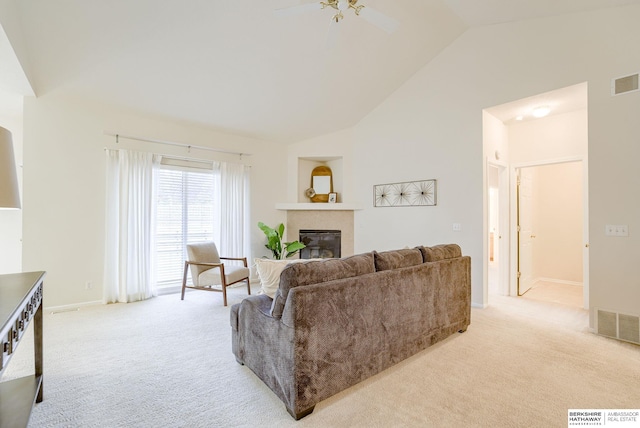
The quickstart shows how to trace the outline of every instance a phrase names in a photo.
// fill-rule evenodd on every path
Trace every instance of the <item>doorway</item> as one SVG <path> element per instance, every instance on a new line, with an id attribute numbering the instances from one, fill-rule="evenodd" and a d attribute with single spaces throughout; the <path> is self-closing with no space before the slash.
<path id="1" fill-rule="evenodd" d="M 534 290 L 540 291 L 543 282 L 576 286 L 582 281 L 583 293 L 583 308 L 588 308 L 588 112 L 587 82 L 578 84 L 487 108 L 483 110 L 483 148 L 485 157 L 484 210 L 483 258 L 484 266 L 483 306 L 489 305 L 489 296 L 516 296 L 523 301 L 535 295 Z M 534 271 L 541 259 L 538 249 L 541 243 L 541 235 L 531 226 L 527 235 L 518 236 L 517 177 L 520 171 L 530 167 L 532 172 L 545 165 L 570 163 L 581 166 L 581 187 L 573 187 L 573 194 L 581 195 L 582 215 L 571 227 L 582 227 L 581 242 L 582 277 L 565 277 L 551 271 Z M 529 200 L 524 202 L 537 210 L 535 199 L 541 195 L 555 194 L 554 186 L 544 191 L 536 190 L 534 177 Z M 522 290 L 518 293 L 519 262 L 529 263 L 529 276 L 523 279 L 530 284 L 521 286 Z M 500 170 L 500 164 L 505 166 L 506 188 L 498 190 L 496 196 L 495 169 Z M 524 260 L 520 261 L 519 237 L 532 253 Z M 533 114 L 537 106 L 547 106 L 547 116 L 540 117 Z M 496 222 L 495 211 L 501 226 L 498 233 L 494 230 Z M 496 236 L 500 243 L 496 261 L 495 244 Z M 504 277 L 499 273 L 503 268 L 507 268 Z M 507 206 L 504 210 L 500 207 L 504 201 Z M 560 259 L 555 262 L 562 266 Z M 546 238 L 549 232 L 544 232 Z"/>
<path id="2" fill-rule="evenodd" d="M 507 296 L 509 295 L 509 243 L 508 239 L 509 233 L 509 181 L 507 164 L 488 161 L 487 166 L 487 203 L 488 207 L 487 242 L 487 281 L 489 294 Z"/>
<path id="3" fill-rule="evenodd" d="M 529 299 L 550 302 L 580 308 L 584 307 L 586 299 L 584 284 L 584 254 L 583 254 L 585 206 L 584 199 L 584 174 L 582 161 L 568 161 L 570 162 L 546 163 L 515 168 L 516 184 L 516 200 L 517 272 L 516 277 L 517 295 Z"/>

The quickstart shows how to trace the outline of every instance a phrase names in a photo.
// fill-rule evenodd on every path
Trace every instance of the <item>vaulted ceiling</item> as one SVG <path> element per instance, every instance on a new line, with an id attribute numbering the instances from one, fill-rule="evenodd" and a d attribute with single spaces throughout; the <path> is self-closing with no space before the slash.
<path id="1" fill-rule="evenodd" d="M 7 39 L 18 49 L 13 49 L 33 91 L 38 97 L 60 91 L 112 105 L 161 116 L 171 120 L 188 121 L 232 133 L 281 142 L 297 141 L 353 126 L 465 31 L 473 27 L 640 2 L 635 0 L 362 0 L 358 2 L 399 21 L 401 27 L 391 35 L 350 12 L 333 29 L 334 45 L 327 42 L 332 10 L 318 10 L 296 16 L 277 16 L 274 10 L 311 2 L 307 0 L 73 0 L 61 1 L 39 0 L 1 0 L 0 7 L 10 7 L 15 13 L 11 22 L 0 19 L 6 34 L 0 34 L 0 58 L 6 66 L 0 70 L 0 90 L 29 95 L 20 79 L 13 81 L 8 62 Z"/>

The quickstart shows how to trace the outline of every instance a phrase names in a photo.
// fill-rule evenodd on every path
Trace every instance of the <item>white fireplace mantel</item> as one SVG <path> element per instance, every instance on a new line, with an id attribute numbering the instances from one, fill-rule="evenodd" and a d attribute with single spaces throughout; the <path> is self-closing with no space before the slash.
<path id="1" fill-rule="evenodd" d="M 279 210 L 289 211 L 298 210 L 314 210 L 321 211 L 319 210 L 334 211 L 349 211 L 362 210 L 363 208 L 360 204 L 348 203 L 276 203 L 276 209 Z"/>

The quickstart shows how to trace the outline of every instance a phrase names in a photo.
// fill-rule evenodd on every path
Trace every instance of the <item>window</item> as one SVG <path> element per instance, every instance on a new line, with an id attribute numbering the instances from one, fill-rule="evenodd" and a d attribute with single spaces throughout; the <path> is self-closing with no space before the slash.
<path id="1" fill-rule="evenodd" d="M 215 208 L 215 190 L 219 175 L 210 170 L 199 170 L 171 165 L 163 165 L 158 174 L 156 232 L 156 277 L 158 287 L 181 285 L 186 257 L 186 244 L 211 240 L 217 240 L 215 224 L 219 224 L 218 214 Z"/>

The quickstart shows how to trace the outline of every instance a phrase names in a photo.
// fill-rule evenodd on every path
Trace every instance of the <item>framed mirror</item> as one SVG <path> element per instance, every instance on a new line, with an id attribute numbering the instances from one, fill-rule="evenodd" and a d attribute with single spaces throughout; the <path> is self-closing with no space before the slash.
<path id="1" fill-rule="evenodd" d="M 315 191 L 315 195 L 310 198 L 312 202 L 328 202 L 329 198 L 329 194 L 334 192 L 333 191 L 332 172 L 330 168 L 326 166 L 318 166 L 313 169 L 311 175 L 311 187 Z"/>

